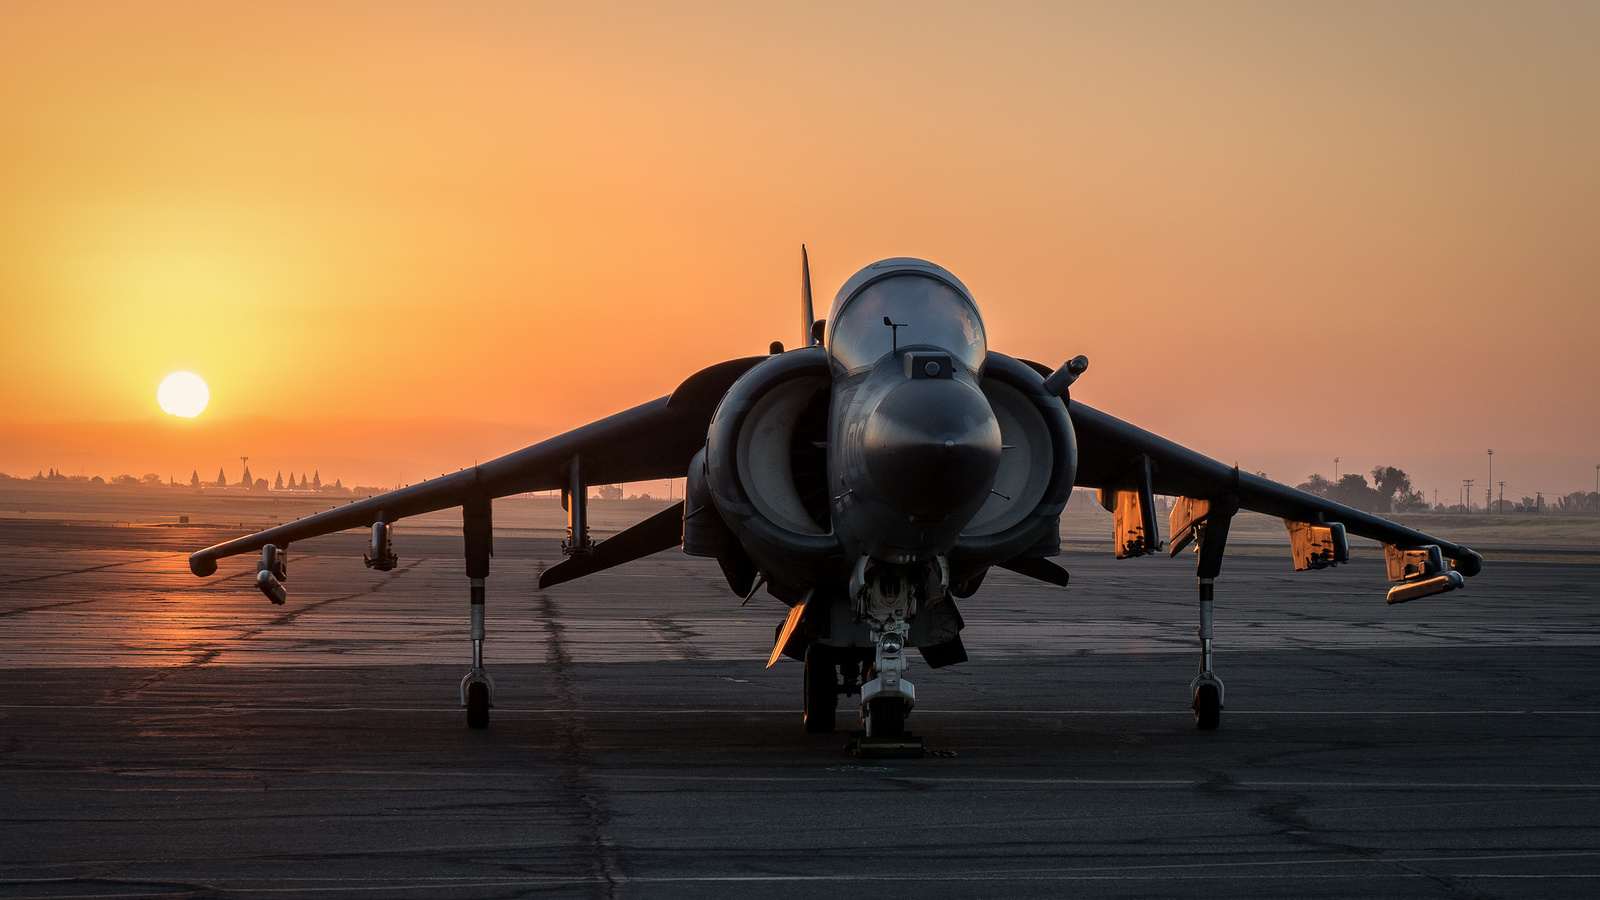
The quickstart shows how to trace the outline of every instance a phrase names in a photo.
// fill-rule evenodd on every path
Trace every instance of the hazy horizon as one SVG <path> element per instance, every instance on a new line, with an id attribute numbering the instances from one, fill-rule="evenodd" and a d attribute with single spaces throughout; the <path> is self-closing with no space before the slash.
<path id="1" fill-rule="evenodd" d="M 17 476 L 102 462 L 101 476 L 234 472 L 243 454 L 256 472 L 332 459 L 345 484 L 407 482 L 469 465 L 665 394 L 699 367 L 797 340 L 798 245 L 808 244 L 819 308 L 855 269 L 886 256 L 920 255 L 951 269 L 978 297 L 994 350 L 1055 364 L 1082 352 L 1092 360 L 1073 397 L 1214 457 L 1286 482 L 1395 465 L 1445 503 L 1468 477 L 1481 505 L 1490 463 L 1508 498 L 1596 489 L 1600 356 L 1600 7 L 1582 3 L 1070 4 L 574 7 L 507 4 L 21 2 L 0 6 L 0 130 L 0 470 Z M 178 369 L 202 375 L 212 406 L 191 423 L 159 415 L 155 385 Z"/>

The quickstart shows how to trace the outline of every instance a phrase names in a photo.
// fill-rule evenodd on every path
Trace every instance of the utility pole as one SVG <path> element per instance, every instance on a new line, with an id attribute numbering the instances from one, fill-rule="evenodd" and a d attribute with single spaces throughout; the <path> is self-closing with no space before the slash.
<path id="1" fill-rule="evenodd" d="M 1470 514 L 1470 504 L 1472 496 L 1472 489 L 1475 479 L 1464 479 L 1466 504 L 1465 502 L 1464 512 Z"/>
<path id="2" fill-rule="evenodd" d="M 1438 490 L 1436 487 L 1433 491 L 1434 503 L 1433 505 L 1436 510 L 1438 506 L 1437 494 L 1438 496 Z"/>
<path id="3" fill-rule="evenodd" d="M 1503 514 L 1504 490 L 1505 482 L 1503 481 L 1498 482 L 1499 490 L 1499 496 L 1497 504 L 1497 514 Z"/>

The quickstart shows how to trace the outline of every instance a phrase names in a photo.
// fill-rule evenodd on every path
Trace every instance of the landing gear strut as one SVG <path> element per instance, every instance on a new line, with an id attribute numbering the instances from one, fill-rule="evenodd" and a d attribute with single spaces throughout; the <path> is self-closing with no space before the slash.
<path id="1" fill-rule="evenodd" d="M 915 704 L 915 686 L 904 678 L 910 619 L 934 600 L 945 596 L 949 589 L 948 566 L 941 556 L 920 565 L 890 565 L 873 561 L 864 555 L 858 560 L 850 582 L 855 615 L 869 626 L 876 647 L 871 676 L 861 687 L 861 708 L 864 731 L 852 744 L 852 752 L 861 757 L 920 757 L 924 753 L 920 738 L 905 732 L 905 721 Z"/>
<path id="2" fill-rule="evenodd" d="M 863 722 L 867 738 L 895 740 L 904 736 L 906 716 L 915 701 L 914 685 L 903 678 L 906 662 L 904 650 L 905 622 L 901 620 L 889 623 L 878 633 L 876 660 L 873 672 L 877 676 L 862 686 Z"/>
<path id="3" fill-rule="evenodd" d="M 1213 578 L 1199 578 L 1199 599 L 1200 621 L 1198 632 L 1201 644 L 1200 672 L 1191 683 L 1196 725 L 1200 730 L 1215 730 L 1219 726 L 1224 697 L 1224 684 L 1212 671 L 1213 655 Z"/>
<path id="4" fill-rule="evenodd" d="M 487 498 L 478 498 L 463 504 L 463 527 L 467 573 L 470 580 L 472 667 L 461 683 L 461 704 L 466 708 L 468 728 L 483 729 L 489 726 L 489 709 L 493 706 L 494 681 L 483 666 L 483 646 L 485 638 L 485 603 L 486 581 L 492 549 L 492 526 L 490 502 Z"/>
<path id="5" fill-rule="evenodd" d="M 1199 672 L 1191 682 L 1192 702 L 1196 727 L 1201 730 L 1214 730 L 1219 728 L 1221 711 L 1225 704 L 1225 686 L 1213 670 L 1213 616 L 1214 582 L 1219 572 L 1232 517 L 1238 509 L 1237 497 L 1230 495 L 1210 500 L 1183 499 L 1174 506 L 1172 518 L 1173 554 L 1192 540 L 1196 541 L 1199 619 L 1198 635 L 1201 647 Z"/>

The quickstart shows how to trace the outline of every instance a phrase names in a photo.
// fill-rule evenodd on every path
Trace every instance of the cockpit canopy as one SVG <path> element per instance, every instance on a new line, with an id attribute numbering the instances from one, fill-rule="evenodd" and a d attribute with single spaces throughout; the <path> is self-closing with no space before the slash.
<path id="1" fill-rule="evenodd" d="M 839 292 L 829 316 L 827 348 L 836 366 L 848 373 L 870 367 L 886 355 L 907 347 L 934 348 L 947 352 L 975 376 L 986 356 L 986 338 L 980 314 L 964 285 L 943 268 L 917 259 L 893 259 L 875 263 L 855 275 Z"/>

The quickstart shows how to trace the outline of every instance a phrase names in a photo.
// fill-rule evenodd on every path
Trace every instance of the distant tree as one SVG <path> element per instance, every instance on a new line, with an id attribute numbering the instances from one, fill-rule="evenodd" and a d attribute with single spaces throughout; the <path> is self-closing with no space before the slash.
<path id="1" fill-rule="evenodd" d="M 91 484 L 100 485 L 104 485 L 105 483 L 104 479 L 101 476 L 98 475 L 91 477 L 90 482 Z"/>
<path id="2" fill-rule="evenodd" d="M 1429 509 L 1429 505 L 1422 491 L 1413 491 L 1408 494 L 1397 496 L 1394 501 L 1394 512 L 1410 512 L 1425 511 Z"/>
<path id="3" fill-rule="evenodd" d="M 1556 501 L 1556 508 L 1559 515 L 1593 515 L 1600 514 L 1600 494 L 1580 491 L 1567 494 Z"/>
<path id="4" fill-rule="evenodd" d="M 1351 473 L 1341 477 L 1331 492 L 1330 499 L 1362 511 L 1373 512 L 1377 511 L 1378 492 L 1368 485 L 1365 477 L 1359 474 Z"/>
<path id="5" fill-rule="evenodd" d="M 280 470 L 276 476 L 273 486 L 274 489 L 278 490 L 282 490 L 284 486 L 283 476 Z"/>
<path id="6" fill-rule="evenodd" d="M 619 500 L 623 498 L 623 488 L 619 485 L 600 485 L 597 490 L 598 499 L 605 500 Z"/>
<path id="7" fill-rule="evenodd" d="M 132 476 L 127 474 L 124 474 L 113 477 L 112 483 L 122 485 L 135 485 L 139 484 L 139 480 Z"/>
<path id="8" fill-rule="evenodd" d="M 1335 486 L 1334 483 L 1319 474 L 1312 474 L 1308 479 L 1297 486 L 1298 490 L 1324 497 L 1330 497 Z"/>
<path id="9" fill-rule="evenodd" d="M 65 475 L 59 471 L 52 469 L 48 480 L 59 481 L 65 481 L 67 480 Z"/>
<path id="10" fill-rule="evenodd" d="M 200 487 L 200 482 L 198 475 L 197 470 L 193 470 L 191 475 L 190 486 L 193 487 Z"/>
<path id="11" fill-rule="evenodd" d="M 307 479 L 303 472 L 302 472 L 299 485 L 300 489 L 307 489 L 308 485 Z"/>
<path id="12" fill-rule="evenodd" d="M 243 469 L 240 485 L 248 487 L 253 485 L 254 480 L 247 465 Z"/>
<path id="13" fill-rule="evenodd" d="M 1384 513 L 1392 511 L 1398 502 L 1411 500 L 1412 488 L 1409 477 L 1404 471 L 1392 466 L 1376 466 L 1371 471 L 1375 493 L 1375 512 Z"/>
<path id="14" fill-rule="evenodd" d="M 264 491 L 268 490 L 268 483 L 265 478 L 257 478 L 253 485 L 253 490 L 258 491 Z"/>
<path id="15" fill-rule="evenodd" d="M 334 490 L 344 490 L 342 483 L 340 479 L 336 478 L 334 485 Z"/>
<path id="16" fill-rule="evenodd" d="M 221 487 L 227 486 L 227 483 L 225 473 L 223 469 L 219 467 L 219 474 L 216 482 L 216 486 Z"/>
<path id="17" fill-rule="evenodd" d="M 150 486 L 160 486 L 160 476 L 155 473 L 146 473 L 141 480 L 143 484 Z"/>
<path id="18" fill-rule="evenodd" d="M 43 481 L 47 479 L 43 471 L 39 471 L 31 480 L 38 481 Z"/>
<path id="19" fill-rule="evenodd" d="M 312 482 L 312 488 L 316 490 L 321 490 L 320 471 L 315 469 Z"/>

